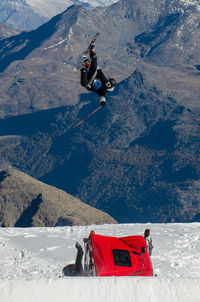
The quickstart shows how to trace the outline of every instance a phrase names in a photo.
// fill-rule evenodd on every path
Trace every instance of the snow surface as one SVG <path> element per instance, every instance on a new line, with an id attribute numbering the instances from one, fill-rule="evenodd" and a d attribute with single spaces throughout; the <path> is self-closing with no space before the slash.
<path id="1" fill-rule="evenodd" d="M 86 302 L 92 301 L 113 302 L 123 301 L 152 302 L 200 302 L 200 223 L 193 223 L 189 224 L 128 224 L 75 227 L 37 228 L 0 228 L 0 302 L 42 302 L 46 301 L 51 302 L 77 301 Z M 116 236 L 143 235 L 144 228 L 150 228 L 154 246 L 152 258 L 154 273 L 158 276 L 150 277 L 62 277 L 61 273 L 62 269 L 66 264 L 73 263 L 76 256 L 75 242 L 78 241 L 83 245 L 82 239 L 88 236 L 90 231 L 94 229 L 98 234 Z"/>

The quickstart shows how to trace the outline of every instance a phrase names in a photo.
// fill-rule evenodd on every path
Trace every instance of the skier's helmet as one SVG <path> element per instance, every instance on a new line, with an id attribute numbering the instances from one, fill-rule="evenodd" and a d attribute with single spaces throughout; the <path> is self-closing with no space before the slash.
<path id="1" fill-rule="evenodd" d="M 116 85 L 116 81 L 113 79 L 109 79 L 105 84 L 107 90 L 112 91 L 113 91 Z"/>

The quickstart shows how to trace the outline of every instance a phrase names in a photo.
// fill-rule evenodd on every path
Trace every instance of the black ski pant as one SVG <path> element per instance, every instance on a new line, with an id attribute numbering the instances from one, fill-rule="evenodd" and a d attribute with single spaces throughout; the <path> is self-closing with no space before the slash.
<path id="1" fill-rule="evenodd" d="M 87 87 L 88 84 L 91 84 L 96 77 L 97 69 L 97 57 L 95 53 L 92 53 L 90 54 L 91 64 L 88 71 L 86 69 L 82 68 L 81 71 L 81 84 L 83 87 Z"/>

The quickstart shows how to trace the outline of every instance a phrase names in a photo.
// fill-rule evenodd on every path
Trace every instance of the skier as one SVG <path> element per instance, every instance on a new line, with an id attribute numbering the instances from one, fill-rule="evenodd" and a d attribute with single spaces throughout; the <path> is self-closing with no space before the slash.
<path id="1" fill-rule="evenodd" d="M 102 71 L 97 65 L 97 57 L 95 51 L 95 40 L 93 40 L 90 44 L 88 48 L 88 51 L 90 55 L 90 59 L 85 59 L 84 63 L 80 71 L 81 71 L 81 85 L 90 91 L 92 91 L 98 94 L 100 100 L 101 106 L 105 106 L 106 104 L 106 99 L 105 97 L 108 91 L 113 91 L 116 85 L 116 81 L 113 79 L 107 79 L 103 72 Z"/>

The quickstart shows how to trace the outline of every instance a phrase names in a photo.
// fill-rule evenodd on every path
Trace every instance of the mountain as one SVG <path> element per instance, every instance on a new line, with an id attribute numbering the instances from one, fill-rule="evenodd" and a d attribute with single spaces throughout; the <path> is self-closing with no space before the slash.
<path id="1" fill-rule="evenodd" d="M 77 0 L 1 0 L 0 7 L 1 14 L 0 18 L 0 22 L 2 22 L 15 28 L 18 28 L 22 30 L 31 30 L 35 29 L 56 15 L 67 9 L 69 7 L 76 4 L 87 6 L 101 6 L 110 5 L 118 0 L 85 0 L 81 1 Z"/>
<path id="2" fill-rule="evenodd" d="M 47 226 L 51 227 L 55 226 L 76 225 L 105 224 L 103 223 L 115 223 L 115 220 L 108 215 L 85 204 L 84 203 L 63 191 L 47 185 L 34 179 L 31 177 L 15 169 L 8 169 L 10 170 L 0 171 L 0 223 L 1 227 L 32 227 Z"/>
<path id="3" fill-rule="evenodd" d="M 64 190 L 91 205 L 108 213 L 120 222 L 177 222 L 200 221 L 200 200 L 199 187 L 200 181 L 199 156 L 200 146 L 199 135 L 200 131 L 199 78 L 200 73 L 199 54 L 199 29 L 198 24 L 199 8 L 198 1 L 168 0 L 146 2 L 124 0 L 107 7 L 98 7 L 93 9 L 75 5 L 34 31 L 0 41 L 0 46 L 4 51 L 0 56 L 1 84 L 0 159 L 44 182 Z M 118 84 L 114 92 L 107 97 L 108 104 L 79 127 L 73 128 L 75 123 L 85 117 L 98 106 L 97 97 L 79 86 L 79 71 L 73 71 L 79 62 L 81 52 L 86 48 L 89 40 L 94 32 L 100 32 L 96 45 L 99 61 L 105 73 L 117 79 Z"/>

